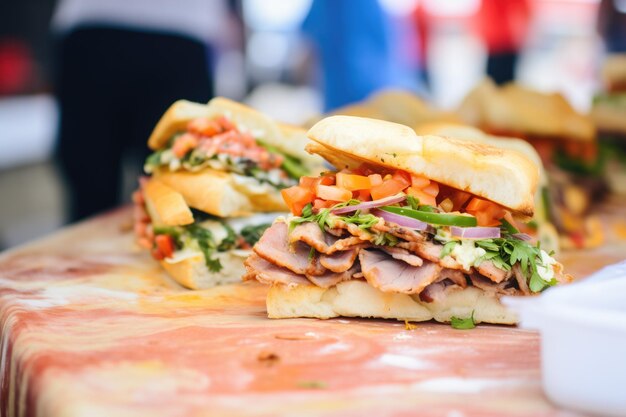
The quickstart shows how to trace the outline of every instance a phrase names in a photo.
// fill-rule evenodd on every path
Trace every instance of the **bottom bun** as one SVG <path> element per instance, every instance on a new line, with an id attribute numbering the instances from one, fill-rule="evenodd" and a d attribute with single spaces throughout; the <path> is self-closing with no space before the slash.
<path id="1" fill-rule="evenodd" d="M 420 300 L 418 296 L 396 293 L 384 293 L 360 280 L 351 280 L 343 282 L 332 288 L 326 289 L 311 285 L 300 285 L 294 286 L 274 285 L 270 288 L 267 299 L 267 309 L 269 318 L 287 318 L 306 317 L 326 319 L 342 316 L 347 317 L 377 318 L 416 321 L 427 321 L 433 319 L 440 322 L 450 322 L 452 317 L 467 318 L 473 314 L 474 323 L 517 324 L 517 316 L 501 304 L 498 298 L 474 287 L 451 291 L 442 299 L 427 303 Z"/>
<path id="2" fill-rule="evenodd" d="M 175 281 L 187 288 L 197 290 L 210 288 L 218 285 L 230 283 L 239 282 L 242 276 L 246 272 L 242 262 L 250 253 L 250 251 L 236 250 L 231 251 L 218 253 L 213 256 L 219 259 L 223 268 L 218 272 L 209 271 L 206 265 L 202 254 L 184 259 L 176 262 L 169 262 L 166 260 L 159 261 L 162 266 Z"/>

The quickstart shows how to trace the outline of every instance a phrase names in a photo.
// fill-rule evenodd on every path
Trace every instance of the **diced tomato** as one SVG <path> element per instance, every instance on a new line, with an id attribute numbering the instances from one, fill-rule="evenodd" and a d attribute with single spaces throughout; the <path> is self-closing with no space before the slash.
<path id="1" fill-rule="evenodd" d="M 190 132 L 198 134 L 203 136 L 210 137 L 223 132 L 221 125 L 217 121 L 204 118 L 197 118 L 188 123 L 187 130 Z"/>
<path id="2" fill-rule="evenodd" d="M 365 164 L 361 164 L 360 166 L 356 168 L 351 171 L 354 175 L 355 174 L 363 176 L 368 176 L 375 173 L 374 172 L 374 171 Z"/>
<path id="3" fill-rule="evenodd" d="M 406 188 L 405 182 L 399 181 L 393 178 L 385 180 L 379 185 L 372 187 L 371 191 L 372 199 L 376 200 L 397 194 L 402 191 Z"/>
<path id="4" fill-rule="evenodd" d="M 422 191 L 427 194 L 432 196 L 435 197 L 438 195 L 439 191 L 439 187 L 438 183 L 434 182 L 432 182 L 427 186 L 422 188 Z"/>
<path id="5" fill-rule="evenodd" d="M 490 213 L 485 211 L 476 211 L 478 212 L 474 212 L 470 213 L 472 214 L 476 217 L 478 226 L 498 226 L 502 223 L 501 222 L 500 220 L 493 217 L 492 217 Z"/>
<path id="6" fill-rule="evenodd" d="M 326 185 L 335 185 L 335 175 L 333 174 L 328 174 L 321 176 L 319 179 L 319 184 Z"/>
<path id="7" fill-rule="evenodd" d="M 162 253 L 164 257 L 168 257 L 172 256 L 175 250 L 175 243 L 173 237 L 169 235 L 165 234 L 160 234 L 155 236 L 155 243 L 158 250 Z"/>
<path id="8" fill-rule="evenodd" d="M 319 178 L 304 176 L 300 178 L 299 183 L 300 186 L 313 192 L 315 192 L 315 189 L 320 180 Z"/>
<path id="9" fill-rule="evenodd" d="M 353 191 L 353 198 L 357 199 L 361 201 L 370 201 L 371 199 L 371 190 L 356 190 L 358 191 Z"/>
<path id="10" fill-rule="evenodd" d="M 348 174 L 339 172 L 336 176 L 336 183 L 338 187 L 351 191 L 359 190 L 363 190 L 370 189 L 371 187 L 370 179 L 366 176 Z"/>
<path id="11" fill-rule="evenodd" d="M 382 176 L 379 174 L 372 174 L 368 176 L 372 188 L 373 187 L 382 184 L 383 182 Z"/>
<path id="12" fill-rule="evenodd" d="M 406 192 L 409 195 L 418 199 L 419 201 L 419 205 L 425 205 L 436 206 L 436 201 L 435 196 L 426 193 L 422 190 L 414 187 L 409 187 Z"/>
<path id="13" fill-rule="evenodd" d="M 411 178 L 410 174 L 405 171 L 399 170 L 397 170 L 393 173 L 392 178 L 399 182 L 403 184 L 405 188 L 411 185 Z"/>
<path id="14" fill-rule="evenodd" d="M 236 130 L 236 127 L 232 121 L 224 116 L 219 116 L 216 120 L 217 123 L 222 127 L 224 131 L 235 130 Z"/>
<path id="15" fill-rule="evenodd" d="M 199 141 L 197 137 L 193 134 L 189 133 L 185 133 L 176 139 L 172 148 L 172 151 L 176 157 L 181 158 L 185 156 L 188 152 L 194 149 L 198 146 Z"/>
<path id="16" fill-rule="evenodd" d="M 465 211 L 475 216 L 479 226 L 497 226 L 501 224 L 501 219 L 505 216 L 506 212 L 502 207 L 495 203 L 480 198 L 474 197 L 467 206 Z"/>
<path id="17" fill-rule="evenodd" d="M 320 199 L 315 199 L 313 203 L 313 208 L 317 209 L 317 210 L 325 208 L 329 208 L 340 202 L 332 201 L 327 201 Z"/>
<path id="18" fill-rule="evenodd" d="M 298 216 L 302 214 L 302 210 L 306 205 L 314 200 L 315 195 L 312 191 L 300 186 L 294 186 L 281 190 L 281 194 L 286 204 L 293 214 Z"/>
<path id="19" fill-rule="evenodd" d="M 134 227 L 134 232 L 137 237 L 145 237 L 146 235 L 147 223 L 143 222 L 135 222 Z"/>
<path id="20" fill-rule="evenodd" d="M 461 191 L 457 190 L 449 197 L 452 201 L 453 203 L 453 207 L 452 211 L 456 210 L 460 210 L 471 197 L 471 194 Z"/>
<path id="21" fill-rule="evenodd" d="M 490 203 L 486 200 L 475 197 L 476 198 L 472 198 L 472 199 L 466 207 L 466 211 L 480 211 L 486 209 L 489 205 Z"/>
<path id="22" fill-rule="evenodd" d="M 317 196 L 322 199 L 343 202 L 349 201 L 352 197 L 352 193 L 348 190 L 343 189 L 336 186 L 327 186 L 319 184 L 317 187 Z"/>
<path id="23" fill-rule="evenodd" d="M 422 176 L 412 175 L 411 176 L 411 186 L 415 188 L 421 189 L 429 185 L 430 184 L 430 180 Z"/>
<path id="24" fill-rule="evenodd" d="M 165 257 L 163 253 L 157 248 L 153 248 L 151 251 L 151 254 L 154 259 L 159 260 L 163 260 Z"/>

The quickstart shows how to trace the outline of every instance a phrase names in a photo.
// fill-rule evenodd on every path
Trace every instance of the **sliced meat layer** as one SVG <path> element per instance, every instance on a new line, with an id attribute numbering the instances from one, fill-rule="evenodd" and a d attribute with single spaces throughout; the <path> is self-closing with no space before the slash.
<path id="1" fill-rule="evenodd" d="M 530 294 L 530 290 L 525 276 L 523 273 L 519 264 L 517 264 L 512 267 L 512 272 L 517 282 L 518 286 L 520 290 L 524 295 L 528 295 Z"/>
<path id="2" fill-rule="evenodd" d="M 309 262 L 305 272 L 306 276 L 311 275 L 317 276 L 325 274 L 327 270 L 321 263 L 319 254 L 315 253 L 312 257 L 310 256 Z"/>
<path id="3" fill-rule="evenodd" d="M 338 251 L 341 251 L 363 242 L 358 237 L 350 236 L 346 238 L 340 238 L 330 233 L 323 233 L 318 224 L 313 222 L 307 222 L 296 226 L 289 235 L 289 241 L 294 242 L 301 241 L 314 248 L 318 252 L 326 254 L 332 254 Z"/>
<path id="4" fill-rule="evenodd" d="M 373 226 L 372 229 L 373 229 L 379 232 L 392 234 L 394 236 L 405 241 L 416 242 L 425 241 L 425 236 L 419 232 L 415 230 L 397 225 L 398 224 L 382 221 Z"/>
<path id="5" fill-rule="evenodd" d="M 319 287 L 324 288 L 329 288 L 334 286 L 343 281 L 350 280 L 359 270 L 358 264 L 354 266 L 354 267 L 346 271 L 338 273 L 330 271 L 328 271 L 324 274 L 318 276 L 306 275 L 310 282 Z"/>
<path id="6" fill-rule="evenodd" d="M 267 284 L 300 285 L 310 283 L 304 276 L 296 274 L 285 268 L 280 267 L 269 262 L 254 253 L 253 253 L 245 260 L 244 264 L 248 273 L 244 276 L 244 280 L 248 280 L 255 279 L 262 283 Z"/>
<path id="7" fill-rule="evenodd" d="M 394 259 L 382 251 L 362 249 L 359 255 L 361 265 L 361 269 L 368 283 L 384 292 L 397 292 L 409 294 L 414 294 L 419 293 L 428 285 L 435 281 L 438 277 L 441 268 L 437 263 L 426 262 L 420 267 L 412 266 L 404 262 Z"/>
<path id="8" fill-rule="evenodd" d="M 440 274 L 438 281 L 448 280 L 464 289 L 467 285 L 467 281 L 466 276 L 462 271 L 447 268 L 443 268 Z"/>
<path id="9" fill-rule="evenodd" d="M 477 273 L 471 273 L 470 277 L 472 285 L 484 291 L 489 294 L 506 295 L 520 295 L 521 291 L 514 287 L 510 280 L 504 281 L 498 284 L 495 283 L 488 278 L 486 278 L 481 275 Z"/>
<path id="10" fill-rule="evenodd" d="M 327 269 L 334 272 L 343 272 L 349 270 L 353 265 L 358 255 L 360 247 L 352 247 L 350 249 L 334 253 L 330 255 L 325 254 L 321 254 L 319 258 L 321 265 Z"/>
<path id="11" fill-rule="evenodd" d="M 305 274 L 309 266 L 309 259 L 310 247 L 301 242 L 296 242 L 290 245 L 288 241 L 288 226 L 282 222 L 276 222 L 269 228 L 265 232 L 257 243 L 253 248 L 254 252 L 266 260 L 276 265 L 287 268 L 292 271 L 298 274 Z"/>
<path id="12" fill-rule="evenodd" d="M 512 272 L 503 270 L 497 267 L 491 260 L 486 260 L 482 262 L 478 266 L 474 268 L 482 275 L 490 279 L 495 283 L 499 283 L 511 277 Z"/>
<path id="13" fill-rule="evenodd" d="M 411 242 L 399 242 L 396 246 L 410 251 L 429 261 L 437 263 L 446 268 L 453 269 L 463 270 L 463 266 L 449 255 L 442 258 L 440 257 L 444 246 L 430 241 L 425 241 L 417 242 L 413 241 Z"/>
<path id="14" fill-rule="evenodd" d="M 423 266 L 423 260 L 418 256 L 410 252 L 406 249 L 395 247 L 385 246 L 387 247 L 383 247 L 377 248 L 383 251 L 390 255 L 395 259 L 403 261 L 410 265 L 415 266 Z"/>

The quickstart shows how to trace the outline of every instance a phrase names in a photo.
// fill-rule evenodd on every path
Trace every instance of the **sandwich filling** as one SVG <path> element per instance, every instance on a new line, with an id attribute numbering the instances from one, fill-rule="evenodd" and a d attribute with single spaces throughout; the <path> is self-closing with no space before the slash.
<path id="1" fill-rule="evenodd" d="M 319 177 L 302 177 L 299 185 L 282 190 L 282 195 L 294 216 L 276 221 L 263 235 L 254 247 L 254 252 L 246 261 L 247 274 L 245 278 L 278 285 L 313 285 L 327 289 L 347 280 L 363 280 L 383 292 L 413 294 L 426 303 L 444 297 L 450 292 L 473 286 L 494 295 L 527 295 L 539 292 L 548 287 L 572 279 L 562 273 L 562 266 L 536 244 L 528 234 L 521 232 L 511 213 L 502 206 L 470 194 L 400 170 L 391 171 L 364 165 L 356 169 L 323 174 Z"/>
<path id="2" fill-rule="evenodd" d="M 172 137 L 165 148 L 157 150 L 148 157 L 144 166 L 145 173 L 152 174 L 157 168 L 165 167 L 172 171 L 183 169 L 194 172 L 206 168 L 210 168 L 251 178 L 261 184 L 267 184 L 276 189 L 282 189 L 296 184 L 299 177 L 308 174 L 298 159 L 285 153 L 255 137 L 254 133 L 237 126 L 223 115 L 215 118 L 197 118 L 189 122 L 184 132 L 179 132 Z"/>
<path id="3" fill-rule="evenodd" d="M 209 272 L 220 272 L 223 267 L 220 261 L 220 253 L 236 250 L 249 251 L 270 225 L 265 217 L 261 217 L 261 222 L 252 222 L 248 224 L 231 224 L 225 220 L 194 209 L 194 223 L 182 226 L 164 226 L 154 224 L 146 204 L 143 189 L 133 192 L 134 214 L 134 229 L 138 244 L 145 249 L 149 249 L 154 259 L 171 263 L 179 262 L 185 259 L 202 256 Z"/>

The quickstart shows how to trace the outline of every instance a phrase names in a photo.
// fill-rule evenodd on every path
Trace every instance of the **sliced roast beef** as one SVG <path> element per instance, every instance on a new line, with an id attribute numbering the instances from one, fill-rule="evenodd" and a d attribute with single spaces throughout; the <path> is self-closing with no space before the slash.
<path id="1" fill-rule="evenodd" d="M 419 242 L 425 240 L 425 235 L 413 229 L 408 228 L 400 226 L 394 223 L 382 221 L 373 226 L 372 229 L 382 233 L 387 233 L 391 234 L 396 237 L 403 240 L 413 242 Z"/>
<path id="2" fill-rule="evenodd" d="M 485 277 L 475 272 L 469 275 L 473 286 L 474 286 L 484 291 L 489 294 L 506 295 L 520 295 L 521 291 L 514 287 L 509 279 L 498 284 L 495 283 L 488 278 Z"/>
<path id="3" fill-rule="evenodd" d="M 329 270 L 335 272 L 344 272 L 350 269 L 353 265 L 359 252 L 360 247 L 352 247 L 350 249 L 334 253 L 330 255 L 325 254 L 321 254 L 319 258 L 321 265 L 322 265 Z"/>
<path id="4" fill-rule="evenodd" d="M 421 301 L 430 303 L 430 302 L 443 300 L 449 293 L 456 291 L 462 290 L 464 288 L 456 284 L 450 283 L 447 281 L 441 281 L 430 284 L 418 295 Z"/>
<path id="5" fill-rule="evenodd" d="M 302 275 L 298 275 L 287 269 L 278 266 L 265 260 L 253 252 L 246 260 L 244 264 L 248 272 L 244 277 L 245 280 L 255 279 L 264 284 L 272 284 L 279 283 L 285 285 L 298 285 L 307 284 L 310 282 Z"/>
<path id="6" fill-rule="evenodd" d="M 406 249 L 395 247 L 386 246 L 378 248 L 383 251 L 390 255 L 395 259 L 403 261 L 413 266 L 422 266 L 423 262 L 421 258 L 414 254 L 413 254 Z"/>
<path id="7" fill-rule="evenodd" d="M 517 282 L 518 286 L 520 290 L 524 295 L 528 295 L 530 294 L 530 290 L 525 276 L 523 273 L 519 264 L 517 264 L 512 267 L 512 272 Z"/>
<path id="8" fill-rule="evenodd" d="M 351 236 L 344 238 L 340 238 L 329 233 L 323 233 L 316 222 L 307 222 L 296 226 L 289 235 L 289 241 L 294 242 L 301 241 L 314 248 L 318 252 L 326 254 L 330 254 L 347 249 L 363 242 L 357 237 Z"/>
<path id="9" fill-rule="evenodd" d="M 327 273 L 327 269 L 321 264 L 320 259 L 320 255 L 316 253 L 312 256 L 309 256 L 309 262 L 305 272 L 306 275 L 320 276 Z"/>
<path id="10" fill-rule="evenodd" d="M 462 271 L 447 268 L 443 268 L 439 276 L 438 281 L 443 281 L 447 280 L 464 289 L 467 285 L 467 281 L 466 276 Z"/>
<path id="11" fill-rule="evenodd" d="M 495 283 L 499 283 L 511 277 L 512 273 L 511 271 L 506 271 L 499 268 L 490 260 L 486 260 L 481 262 L 479 266 L 474 268 L 482 275 L 490 279 Z"/>
<path id="12" fill-rule="evenodd" d="M 339 273 L 328 271 L 325 274 L 317 276 L 309 275 L 306 276 L 309 280 L 311 282 L 317 286 L 323 288 L 329 288 L 334 286 L 343 281 L 346 281 L 351 279 L 353 275 L 359 271 L 358 265 L 356 265 L 349 270 Z"/>
<path id="13" fill-rule="evenodd" d="M 420 292 L 428 285 L 436 280 L 442 268 L 437 263 L 425 262 L 421 267 L 416 267 L 394 259 L 386 253 L 376 250 L 362 249 L 359 255 L 361 265 L 361 269 L 368 283 L 384 292 L 397 292 L 409 294 L 415 294 Z"/>
<path id="14" fill-rule="evenodd" d="M 409 252 L 415 253 L 421 257 L 432 262 L 438 263 L 443 267 L 453 269 L 463 270 L 463 266 L 449 255 L 441 259 L 441 253 L 443 249 L 443 245 L 429 241 L 413 242 L 399 242 L 396 246 L 411 251 Z"/>
<path id="15" fill-rule="evenodd" d="M 269 228 L 268 228 L 257 243 L 253 248 L 254 252 L 266 260 L 276 265 L 287 268 L 292 271 L 298 274 L 305 274 L 309 264 L 309 259 L 310 247 L 301 242 L 296 242 L 290 245 L 288 241 L 288 226 L 282 222 L 276 222 Z"/>

